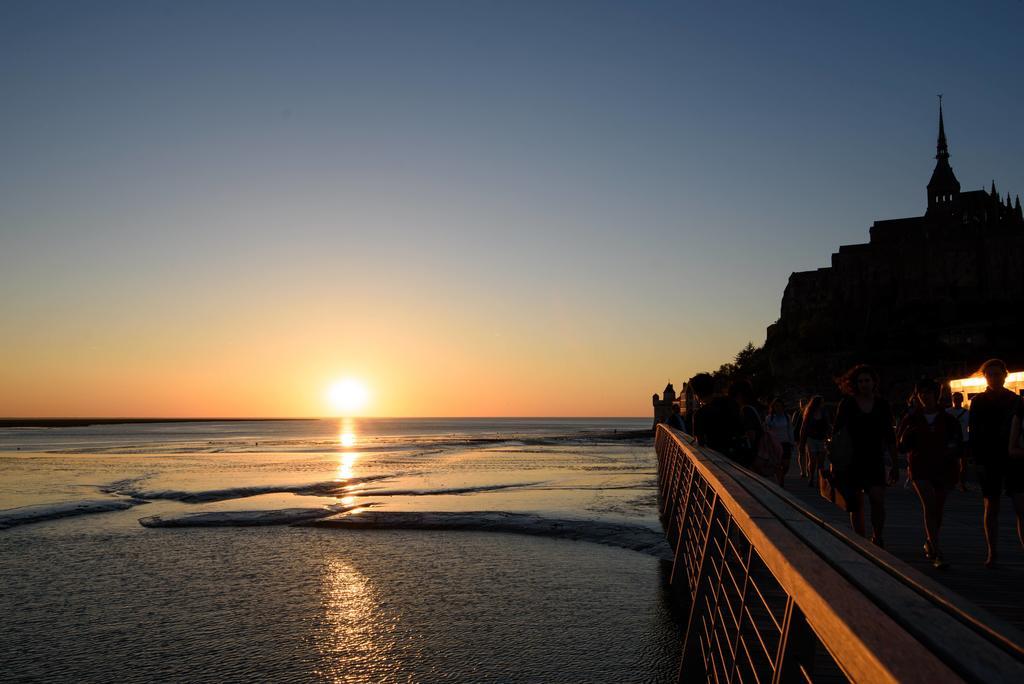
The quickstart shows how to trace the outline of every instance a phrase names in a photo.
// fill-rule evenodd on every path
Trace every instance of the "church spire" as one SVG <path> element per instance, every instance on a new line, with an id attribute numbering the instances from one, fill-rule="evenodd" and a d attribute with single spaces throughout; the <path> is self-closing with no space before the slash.
<path id="1" fill-rule="evenodd" d="M 939 128 L 937 144 L 937 153 L 935 158 L 939 160 L 944 159 L 948 160 L 949 156 L 947 140 L 945 135 L 944 126 L 942 104 L 942 94 L 938 95 L 939 101 Z"/>
<path id="2" fill-rule="evenodd" d="M 935 158 L 936 164 L 927 187 L 928 197 L 928 213 L 934 215 L 938 213 L 949 214 L 954 212 L 959 203 L 960 185 L 949 163 L 949 151 L 944 126 L 944 121 L 942 105 L 942 95 L 939 95 L 939 128 Z"/>

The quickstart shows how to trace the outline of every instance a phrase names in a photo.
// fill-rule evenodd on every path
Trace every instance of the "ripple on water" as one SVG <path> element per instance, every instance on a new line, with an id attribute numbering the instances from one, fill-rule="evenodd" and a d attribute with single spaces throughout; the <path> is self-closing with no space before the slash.
<path id="1" fill-rule="evenodd" d="M 145 681 L 169 679 L 384 682 L 673 681 L 679 640 L 661 584 L 659 561 L 633 552 L 589 544 L 488 533 L 324 530 L 294 528 L 153 530 L 96 534 L 53 527 L 12 529 L 0 536 L 0 607 L 5 629 L 0 632 L 0 670 L 15 678 L 37 679 Z"/>

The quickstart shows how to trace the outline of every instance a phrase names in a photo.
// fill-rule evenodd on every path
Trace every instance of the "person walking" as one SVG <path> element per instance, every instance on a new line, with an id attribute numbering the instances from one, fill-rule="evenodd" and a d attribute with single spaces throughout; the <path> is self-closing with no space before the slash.
<path id="1" fill-rule="evenodd" d="M 782 486 L 783 482 L 781 466 L 782 460 L 782 447 L 774 437 L 767 432 L 763 416 L 752 387 L 749 381 L 741 379 L 733 382 L 729 389 L 729 396 L 740 409 L 740 431 L 736 451 L 745 455 L 744 464 L 760 475 Z"/>
<path id="2" fill-rule="evenodd" d="M 805 478 L 808 476 L 807 469 L 807 460 L 803 449 L 799 444 L 799 436 L 801 432 L 803 418 L 807 402 L 808 401 L 802 398 L 798 402 L 798 407 L 792 414 L 790 418 L 790 422 L 794 437 L 796 438 L 797 460 L 801 478 Z"/>
<path id="3" fill-rule="evenodd" d="M 877 372 L 869 366 L 862 364 L 852 367 L 840 380 L 840 386 L 845 395 L 838 405 L 832 440 L 835 444 L 840 434 L 844 434 L 850 445 L 850 463 L 837 464 L 836 482 L 846 501 L 852 527 L 858 535 L 865 536 L 864 499 L 866 494 L 871 506 L 872 543 L 884 548 L 885 498 L 885 486 L 895 482 L 899 474 L 899 467 L 896 458 L 896 444 L 892 413 L 889 403 L 878 395 L 879 378 Z M 887 461 L 889 466 L 888 478 L 886 471 Z"/>
<path id="4" fill-rule="evenodd" d="M 809 486 L 818 486 L 818 474 L 822 464 L 826 440 L 831 431 L 831 427 L 822 396 L 816 394 L 807 403 L 801 423 L 798 441 L 798 449 L 806 458 L 805 476 Z"/>
<path id="5" fill-rule="evenodd" d="M 764 430 L 764 425 L 751 384 L 745 380 L 736 380 L 729 385 L 728 396 L 738 408 L 740 422 L 735 451 L 737 455 L 737 461 L 764 476 L 776 479 L 774 473 L 767 472 L 763 464 L 757 462 L 758 444 Z"/>
<path id="6" fill-rule="evenodd" d="M 913 396 L 918 405 L 918 410 L 909 412 L 901 422 L 898 432 L 900 436 L 899 451 L 908 455 L 908 477 L 921 503 L 926 537 L 924 548 L 925 555 L 937 569 L 947 567 L 939 542 L 939 537 L 947 495 L 958 478 L 962 439 L 960 424 L 956 418 L 942 410 L 938 403 L 939 389 L 937 384 L 930 380 L 921 380 L 916 384 Z"/>
<path id="7" fill-rule="evenodd" d="M 681 414 L 681 408 L 679 403 L 673 403 L 671 411 L 668 418 L 665 420 L 665 424 L 671 427 L 686 432 L 686 425 Z"/>
<path id="8" fill-rule="evenodd" d="M 779 469 L 778 478 L 780 486 L 784 486 L 784 479 L 789 470 L 795 441 L 791 422 L 780 399 L 776 399 L 771 402 L 764 426 L 767 431 L 775 436 L 782 448 L 782 457 Z"/>
<path id="9" fill-rule="evenodd" d="M 748 454 L 737 452 L 736 448 L 738 436 L 741 431 L 738 405 L 730 399 L 717 393 L 715 379 L 707 373 L 696 374 L 687 385 L 692 391 L 697 403 L 690 427 L 699 445 L 710 448 L 744 465 L 750 464 L 743 461 Z"/>
<path id="10" fill-rule="evenodd" d="M 986 381 L 987 389 L 973 398 L 969 418 L 969 450 L 975 461 L 983 497 L 983 525 L 987 548 L 986 567 L 991 568 L 996 565 L 999 509 L 1001 496 L 1004 491 L 1011 498 L 1017 515 L 1018 533 L 1024 524 L 1024 462 L 1015 457 L 1011 460 L 1009 450 L 1013 419 L 1021 413 L 1021 397 L 1004 387 L 1007 371 L 1005 363 L 998 359 L 990 359 L 983 364 L 980 370 Z"/>
<path id="11" fill-rule="evenodd" d="M 1009 445 L 1009 458 L 1007 470 L 1008 489 L 1012 487 L 1015 492 L 1014 496 L 1014 503 L 1017 514 L 1017 530 L 1020 543 L 1024 546 L 1024 518 L 1021 514 L 1021 506 L 1022 490 L 1024 490 L 1024 401 L 1018 403 L 1018 409 L 1011 422 L 1011 431 Z"/>
<path id="12" fill-rule="evenodd" d="M 956 392 L 952 394 L 952 406 L 945 409 L 947 413 L 957 419 L 960 425 L 963 439 L 963 448 L 965 452 L 969 441 L 969 409 L 963 406 L 964 396 L 961 392 Z M 958 480 L 957 485 L 960 491 L 967 491 L 966 484 L 966 457 L 960 459 L 960 469 L 958 473 Z"/>

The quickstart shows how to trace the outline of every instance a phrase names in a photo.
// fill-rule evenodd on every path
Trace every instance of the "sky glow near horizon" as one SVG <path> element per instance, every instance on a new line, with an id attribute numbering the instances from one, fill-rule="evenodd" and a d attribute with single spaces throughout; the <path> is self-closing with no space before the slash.
<path id="1" fill-rule="evenodd" d="M 923 214 L 936 137 L 936 93 L 943 92 L 952 165 L 965 191 L 995 182 L 1002 193 L 1024 194 L 1024 97 L 1017 75 L 1024 64 L 1024 3 L 860 3 L 835 9 L 816 2 L 715 4 L 490 2 L 121 3 L 6 2 L 0 8 L 0 151 L 0 416 L 311 416 L 331 414 L 324 392 L 336 378 L 359 377 L 371 395 L 363 414 L 400 416 L 649 415 L 651 392 L 725 362 L 775 320 L 789 272 L 824 267 L 839 245 L 866 241 L 872 220 Z"/>

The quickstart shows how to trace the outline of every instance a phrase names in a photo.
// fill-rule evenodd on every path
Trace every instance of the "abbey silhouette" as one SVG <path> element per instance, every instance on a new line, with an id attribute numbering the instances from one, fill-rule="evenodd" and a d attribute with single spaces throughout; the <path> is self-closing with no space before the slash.
<path id="1" fill-rule="evenodd" d="M 764 350 L 778 385 L 811 388 L 831 383 L 831 376 L 857 361 L 879 364 L 890 378 L 913 378 L 923 374 L 940 376 L 973 371 L 986 357 L 1003 357 L 1014 366 L 1024 365 L 1024 216 L 1019 199 L 1001 198 L 993 181 L 990 188 L 964 192 L 952 168 L 940 99 L 936 163 L 927 187 L 926 211 L 923 216 L 877 221 L 871 226 L 869 243 L 842 246 L 832 255 L 830 267 L 791 274 L 784 293 L 779 321 L 769 327 Z"/>

